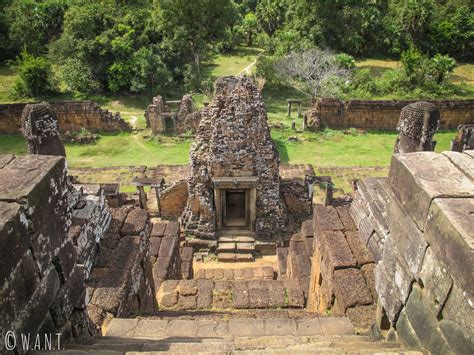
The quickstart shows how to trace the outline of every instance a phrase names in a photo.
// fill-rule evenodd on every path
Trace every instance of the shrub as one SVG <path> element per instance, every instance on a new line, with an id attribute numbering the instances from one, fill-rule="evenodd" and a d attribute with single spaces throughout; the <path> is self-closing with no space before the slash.
<path id="1" fill-rule="evenodd" d="M 51 92 L 51 86 L 50 82 L 51 72 L 51 65 L 47 58 L 43 57 L 36 57 L 29 54 L 25 51 L 23 51 L 14 64 L 19 75 L 13 87 L 13 95 L 20 97 L 35 97 L 47 95 Z"/>
<path id="2" fill-rule="evenodd" d="M 266 83 L 279 84 L 282 83 L 277 73 L 274 68 L 276 63 L 278 62 L 280 58 L 273 56 L 268 56 L 262 55 L 257 59 L 255 75 L 257 77 L 264 78 Z"/>
<path id="3" fill-rule="evenodd" d="M 92 72 L 90 68 L 79 60 L 75 58 L 68 58 L 65 62 L 61 67 L 61 76 L 64 83 L 69 91 L 76 94 L 92 94 L 99 93 L 102 87 L 99 81 L 95 80 Z"/>

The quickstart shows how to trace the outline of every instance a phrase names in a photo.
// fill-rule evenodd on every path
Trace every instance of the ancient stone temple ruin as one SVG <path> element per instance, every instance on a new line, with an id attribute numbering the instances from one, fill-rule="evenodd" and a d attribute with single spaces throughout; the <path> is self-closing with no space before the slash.
<path id="1" fill-rule="evenodd" d="M 225 88 L 218 86 L 216 98 L 208 107 L 204 108 L 194 144 L 191 150 L 191 171 L 188 183 L 189 196 L 183 219 L 185 228 L 188 233 L 206 239 L 215 239 L 218 233 L 228 230 L 236 230 L 254 232 L 258 238 L 270 238 L 278 234 L 285 225 L 286 218 L 284 206 L 280 196 L 279 156 L 269 131 L 265 106 L 255 85 L 249 78 L 243 77 L 227 79 Z"/>
<path id="2" fill-rule="evenodd" d="M 134 167 L 133 173 L 140 195 L 118 193 L 118 186 L 83 183 L 69 175 L 65 158 L 48 147 L 51 141 L 35 134 L 55 127 L 48 106 L 25 110 L 24 132 L 36 153 L 22 156 L 0 155 L 0 353 L 11 350 L 12 340 L 7 334 L 39 336 L 42 350 L 51 334 L 61 339 L 60 349 L 73 353 L 155 352 L 232 354 L 241 351 L 265 353 L 377 354 L 381 353 L 440 354 L 474 354 L 473 274 L 474 262 L 474 151 L 434 153 L 432 141 L 437 125 L 436 109 L 421 103 L 405 110 L 401 117 L 400 138 L 395 142 L 400 152 L 412 149 L 417 152 L 393 154 L 388 177 L 355 180 L 352 196 L 319 198 L 317 185 L 326 190 L 331 177 L 316 176 L 312 165 L 283 165 L 280 161 L 268 127 L 264 104 L 253 82 L 247 77 L 227 77 L 217 82 L 214 101 L 203 110 L 189 166 Z M 28 352 L 16 344 L 13 353 Z"/>

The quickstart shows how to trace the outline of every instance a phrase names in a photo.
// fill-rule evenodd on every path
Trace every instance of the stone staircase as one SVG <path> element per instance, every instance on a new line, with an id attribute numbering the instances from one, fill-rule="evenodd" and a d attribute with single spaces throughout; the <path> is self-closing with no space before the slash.
<path id="1" fill-rule="evenodd" d="M 105 330 L 103 337 L 66 345 L 65 354 L 84 354 L 92 352 L 107 354 L 166 352 L 174 354 L 231 354 L 235 353 L 250 354 L 310 354 L 414 354 L 427 353 L 416 349 L 406 348 L 396 342 L 377 342 L 366 336 L 356 336 L 351 324 L 347 318 L 332 318 L 328 317 L 314 318 L 267 318 L 263 319 L 247 318 L 232 318 L 228 320 L 198 317 L 191 319 L 159 319 L 153 318 L 113 319 Z"/>
<path id="2" fill-rule="evenodd" d="M 225 233 L 221 233 L 218 238 L 217 251 L 218 260 L 222 262 L 237 262 L 254 261 L 255 243 L 255 239 L 253 233 L 248 233 L 240 231 L 226 231 Z"/>

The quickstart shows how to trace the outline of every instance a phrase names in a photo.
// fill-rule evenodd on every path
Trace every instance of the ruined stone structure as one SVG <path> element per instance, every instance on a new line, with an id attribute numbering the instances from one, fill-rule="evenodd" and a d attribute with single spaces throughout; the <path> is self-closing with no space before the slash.
<path id="1" fill-rule="evenodd" d="M 421 151 L 434 151 L 436 143 L 433 141 L 433 137 L 438 129 L 440 117 L 438 108 L 433 104 L 426 102 L 417 102 L 406 106 L 402 109 L 399 122 L 397 128 L 399 135 L 397 138 L 394 149 L 394 153 L 407 153 Z"/>
<path id="2" fill-rule="evenodd" d="M 303 129 L 313 132 L 324 130 L 325 126 L 324 122 L 321 119 L 319 115 L 319 111 L 314 109 L 312 109 L 304 113 L 303 122 Z"/>
<path id="3" fill-rule="evenodd" d="M 43 102 L 39 104 L 30 104 L 26 105 L 22 115 L 22 126 L 21 131 L 27 142 L 28 148 L 28 152 L 31 154 L 66 156 L 65 148 L 59 137 L 58 121 L 55 113 L 47 102 Z"/>
<path id="4" fill-rule="evenodd" d="M 395 154 L 392 159 L 388 178 L 370 178 L 357 182 L 354 201 L 351 207 L 351 212 L 358 227 L 361 240 L 369 249 L 377 264 L 375 268 L 375 287 L 379 299 L 378 326 L 389 330 L 410 346 L 422 346 L 434 353 L 444 354 L 450 352 L 468 354 L 474 349 L 474 295 L 473 284 L 474 253 L 472 243 L 474 236 L 474 151 L 468 151 L 464 153 L 450 152 L 439 154 L 431 152 L 421 152 L 406 154 Z M 382 321 L 385 316 L 388 323 L 386 328 Z"/>
<path id="5" fill-rule="evenodd" d="M 254 232 L 260 238 L 269 238 L 281 232 L 286 222 L 286 217 L 283 203 L 280 198 L 279 158 L 276 148 L 270 136 L 264 104 L 253 82 L 244 76 L 227 80 L 233 89 L 216 87 L 217 96 L 213 102 L 202 111 L 202 118 L 197 133 L 196 140 L 191 150 L 191 172 L 188 182 L 189 198 L 183 217 L 184 225 L 188 233 L 206 239 L 216 239 L 216 233 L 225 229 L 239 229 Z"/>
<path id="6" fill-rule="evenodd" d="M 95 102 L 89 101 L 60 101 L 58 102 L 50 102 L 49 105 L 56 115 L 59 123 L 59 129 L 61 133 L 79 131 L 83 128 L 93 132 L 108 132 L 127 131 L 131 129 L 128 123 L 121 118 L 119 113 L 113 114 L 107 110 L 102 109 Z M 15 104 L 0 104 L 0 134 L 17 134 L 20 130 L 22 122 L 21 121 L 22 113 L 27 103 L 17 103 Z"/>
<path id="7" fill-rule="evenodd" d="M 474 125 L 462 125 L 457 128 L 457 132 L 456 137 L 452 140 L 451 145 L 451 151 L 463 152 L 465 150 L 474 150 Z"/>
<path id="8" fill-rule="evenodd" d="M 316 102 L 314 110 L 318 113 L 319 118 L 328 128 L 355 128 L 381 130 L 395 130 L 398 123 L 402 108 L 417 101 L 399 100 L 353 100 L 345 102 L 335 99 L 320 99 Z M 454 129 L 463 124 L 474 124 L 474 100 L 432 100 L 427 102 L 431 102 L 439 108 L 441 120 L 440 125 L 440 129 Z"/>
<path id="9" fill-rule="evenodd" d="M 191 95 L 186 93 L 180 101 L 166 101 L 159 95 L 153 98 L 152 104 L 150 104 L 145 112 L 145 116 L 147 127 L 152 129 L 153 134 L 174 133 L 172 132 L 183 133 L 187 131 L 192 131 L 194 132 L 199 124 L 200 118 L 199 111 L 195 111 Z M 171 106 L 178 106 L 173 110 Z"/>

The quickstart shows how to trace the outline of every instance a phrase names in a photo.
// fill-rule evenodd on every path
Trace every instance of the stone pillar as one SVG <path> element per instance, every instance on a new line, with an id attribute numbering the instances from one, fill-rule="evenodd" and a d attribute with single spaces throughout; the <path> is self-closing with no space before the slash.
<path id="1" fill-rule="evenodd" d="M 256 199 L 257 195 L 256 192 L 256 188 L 251 188 L 250 190 L 249 203 L 250 215 L 249 219 L 250 229 L 253 233 L 255 231 L 256 213 Z"/>
<path id="2" fill-rule="evenodd" d="M 38 104 L 29 104 L 25 106 L 22 115 L 22 126 L 21 131 L 27 142 L 29 153 L 41 155 L 66 156 L 65 148 L 59 137 L 59 133 L 58 120 L 56 114 L 47 102 L 43 102 Z"/>
<path id="3" fill-rule="evenodd" d="M 292 104 L 293 103 L 289 102 L 287 104 L 287 116 L 290 117 L 291 117 L 291 108 Z"/>
<path id="4" fill-rule="evenodd" d="M 216 228 L 217 230 L 221 230 L 223 226 L 222 215 L 222 207 L 223 209 L 222 202 L 222 190 L 218 188 L 214 188 L 214 195 L 216 214 Z"/>
<path id="5" fill-rule="evenodd" d="M 433 151 L 436 143 L 433 141 L 433 137 L 439 127 L 440 113 L 438 108 L 433 104 L 421 101 L 406 106 L 402 109 L 399 122 L 396 129 L 400 132 L 394 147 L 394 153 L 406 153 L 422 151 Z"/>
<path id="6" fill-rule="evenodd" d="M 147 209 L 147 197 L 144 188 L 144 186 L 137 186 L 137 188 L 139 195 L 139 204 L 141 209 Z"/>

